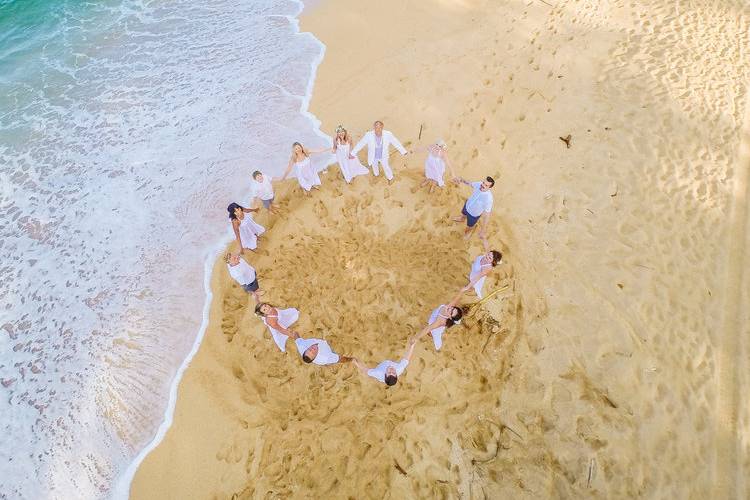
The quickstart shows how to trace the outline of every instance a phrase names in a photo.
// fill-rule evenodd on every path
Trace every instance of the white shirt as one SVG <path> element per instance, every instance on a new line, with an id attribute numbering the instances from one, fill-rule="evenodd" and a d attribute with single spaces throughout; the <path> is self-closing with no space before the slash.
<path id="1" fill-rule="evenodd" d="M 274 193 L 271 180 L 267 174 L 263 174 L 263 181 L 259 182 L 253 178 L 251 182 L 251 194 L 253 198 L 258 198 L 262 200 L 270 200 L 274 198 Z"/>
<path id="2" fill-rule="evenodd" d="M 400 376 L 408 365 L 409 361 L 404 358 L 398 364 L 390 360 L 386 360 L 382 362 L 374 368 L 367 371 L 367 375 L 368 375 L 380 381 L 381 382 L 385 383 L 385 377 L 387 368 L 394 367 L 398 376 Z"/>
<path id="3" fill-rule="evenodd" d="M 325 365 L 338 363 L 339 359 L 339 355 L 333 352 L 327 341 L 319 339 L 309 339 L 297 338 L 295 343 L 300 354 L 302 356 L 307 349 L 316 344 L 318 345 L 318 353 L 312 362 L 317 365 Z"/>
<path id="4" fill-rule="evenodd" d="M 481 182 L 472 182 L 473 192 L 466 202 L 466 211 L 474 217 L 478 217 L 482 215 L 482 213 L 490 213 L 493 205 L 493 195 L 489 190 L 485 191 L 481 191 L 480 188 L 482 184 Z"/>
<path id="5" fill-rule="evenodd" d="M 227 264 L 230 275 L 241 285 L 247 285 L 253 283 L 256 278 L 256 273 L 254 268 L 250 266 L 247 262 L 241 258 L 238 264 L 234 266 Z"/>

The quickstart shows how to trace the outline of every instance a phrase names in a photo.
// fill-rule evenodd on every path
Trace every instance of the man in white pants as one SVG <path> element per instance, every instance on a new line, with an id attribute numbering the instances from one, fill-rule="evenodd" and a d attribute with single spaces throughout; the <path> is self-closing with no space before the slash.
<path id="1" fill-rule="evenodd" d="M 409 154 L 397 138 L 389 131 L 384 129 L 384 125 L 382 121 L 376 121 L 372 131 L 367 132 L 363 138 L 358 142 L 351 152 L 354 156 L 366 145 L 368 149 L 368 165 L 372 168 L 374 177 L 379 175 L 379 165 L 382 165 L 386 177 L 390 183 L 393 178 L 393 173 L 389 164 L 389 147 L 392 145 L 403 155 Z"/>

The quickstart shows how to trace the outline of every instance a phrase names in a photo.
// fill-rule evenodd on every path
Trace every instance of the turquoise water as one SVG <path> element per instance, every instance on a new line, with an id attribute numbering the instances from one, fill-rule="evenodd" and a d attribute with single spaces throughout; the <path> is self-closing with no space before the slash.
<path id="1" fill-rule="evenodd" d="M 156 431 L 165 414 L 174 377 L 200 330 L 204 300 L 204 267 L 229 235 L 225 206 L 247 198 L 246 180 L 255 168 L 278 173 L 286 164 L 291 143 L 298 140 L 316 148 L 327 142 L 305 110 L 322 45 L 309 34 L 299 34 L 296 19 L 301 4 L 285 0 L 66 1 L 0 0 L 0 283 L 0 423 L 5 445 L 0 450 L 0 498 L 99 498 L 112 496 L 112 485 Z"/>

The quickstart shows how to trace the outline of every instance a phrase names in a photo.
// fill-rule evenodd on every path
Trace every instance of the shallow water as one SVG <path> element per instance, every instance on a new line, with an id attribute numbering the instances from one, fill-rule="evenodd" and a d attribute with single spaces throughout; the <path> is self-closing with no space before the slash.
<path id="1" fill-rule="evenodd" d="M 154 433 L 164 414 L 170 382 L 198 333 L 204 299 L 204 263 L 227 237 L 226 204 L 247 199 L 247 180 L 256 167 L 278 174 L 286 165 L 290 142 L 297 140 L 316 148 L 326 143 L 312 117 L 305 112 L 315 68 L 324 48 L 312 35 L 298 33 L 299 2 L 219 0 L 200 2 L 107 1 L 97 3 L 0 0 L 0 279 L 3 285 L 0 294 L 0 420 L 6 440 L 0 455 L 0 497 L 19 498 L 107 497 L 114 479 Z"/>

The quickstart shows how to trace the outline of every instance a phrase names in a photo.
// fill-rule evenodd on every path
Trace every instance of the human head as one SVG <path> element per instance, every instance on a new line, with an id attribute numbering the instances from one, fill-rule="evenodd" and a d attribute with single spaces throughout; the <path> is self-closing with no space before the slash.
<path id="1" fill-rule="evenodd" d="M 480 189 L 482 191 L 487 191 L 493 187 L 495 183 L 494 179 L 492 177 L 488 176 L 487 176 L 485 180 L 483 181 L 481 186 Z"/>
<path id="2" fill-rule="evenodd" d="M 348 134 L 347 130 L 341 125 L 338 125 L 335 131 L 336 135 L 338 139 L 345 140 Z"/>
<path id="3" fill-rule="evenodd" d="M 257 304 L 255 308 L 255 314 L 260 317 L 264 317 L 268 314 L 273 311 L 273 306 L 268 303 L 264 302 L 260 302 L 262 303 Z"/>
<path id="4" fill-rule="evenodd" d="M 379 120 L 374 122 L 373 127 L 374 130 L 378 135 L 382 133 L 384 126 L 383 122 Z"/>
<path id="5" fill-rule="evenodd" d="M 318 353 L 318 343 L 312 345 L 304 351 L 302 357 L 303 361 L 307 363 L 311 363 L 316 357 Z"/>
<path id="6" fill-rule="evenodd" d="M 263 175 L 261 171 L 256 171 L 258 170 L 254 171 L 252 175 L 253 179 L 259 182 L 263 182 Z"/>
<path id="7" fill-rule="evenodd" d="M 488 253 L 488 257 L 492 258 L 491 259 L 492 266 L 494 267 L 500 263 L 502 262 L 502 257 L 503 257 L 501 252 L 496 250 L 493 250 Z"/>
<path id="8" fill-rule="evenodd" d="M 233 202 L 227 208 L 227 210 L 229 214 L 229 218 L 232 220 L 237 219 L 240 213 L 242 213 L 244 209 L 245 208 L 238 204 Z"/>
<path id="9" fill-rule="evenodd" d="M 225 260 L 228 265 L 234 266 L 238 264 L 240 259 L 239 254 L 229 253 L 228 252 L 225 256 Z"/>
<path id="10" fill-rule="evenodd" d="M 436 141 L 436 145 L 440 148 L 444 150 L 447 149 L 447 145 L 445 141 L 441 139 L 440 139 Z"/>
<path id="11" fill-rule="evenodd" d="M 298 154 L 302 153 L 306 154 L 306 152 L 304 149 L 303 145 L 299 142 L 294 142 L 292 146 L 292 150 L 294 154 Z"/>
<path id="12" fill-rule="evenodd" d="M 463 309 L 459 307 L 454 306 L 450 313 L 450 318 L 447 318 L 445 328 L 449 328 L 456 324 L 460 323 L 464 313 Z"/>
<path id="13" fill-rule="evenodd" d="M 395 385 L 398 380 L 398 376 L 396 370 L 393 366 L 390 366 L 386 369 L 386 373 L 384 379 L 386 385 L 391 386 Z"/>

